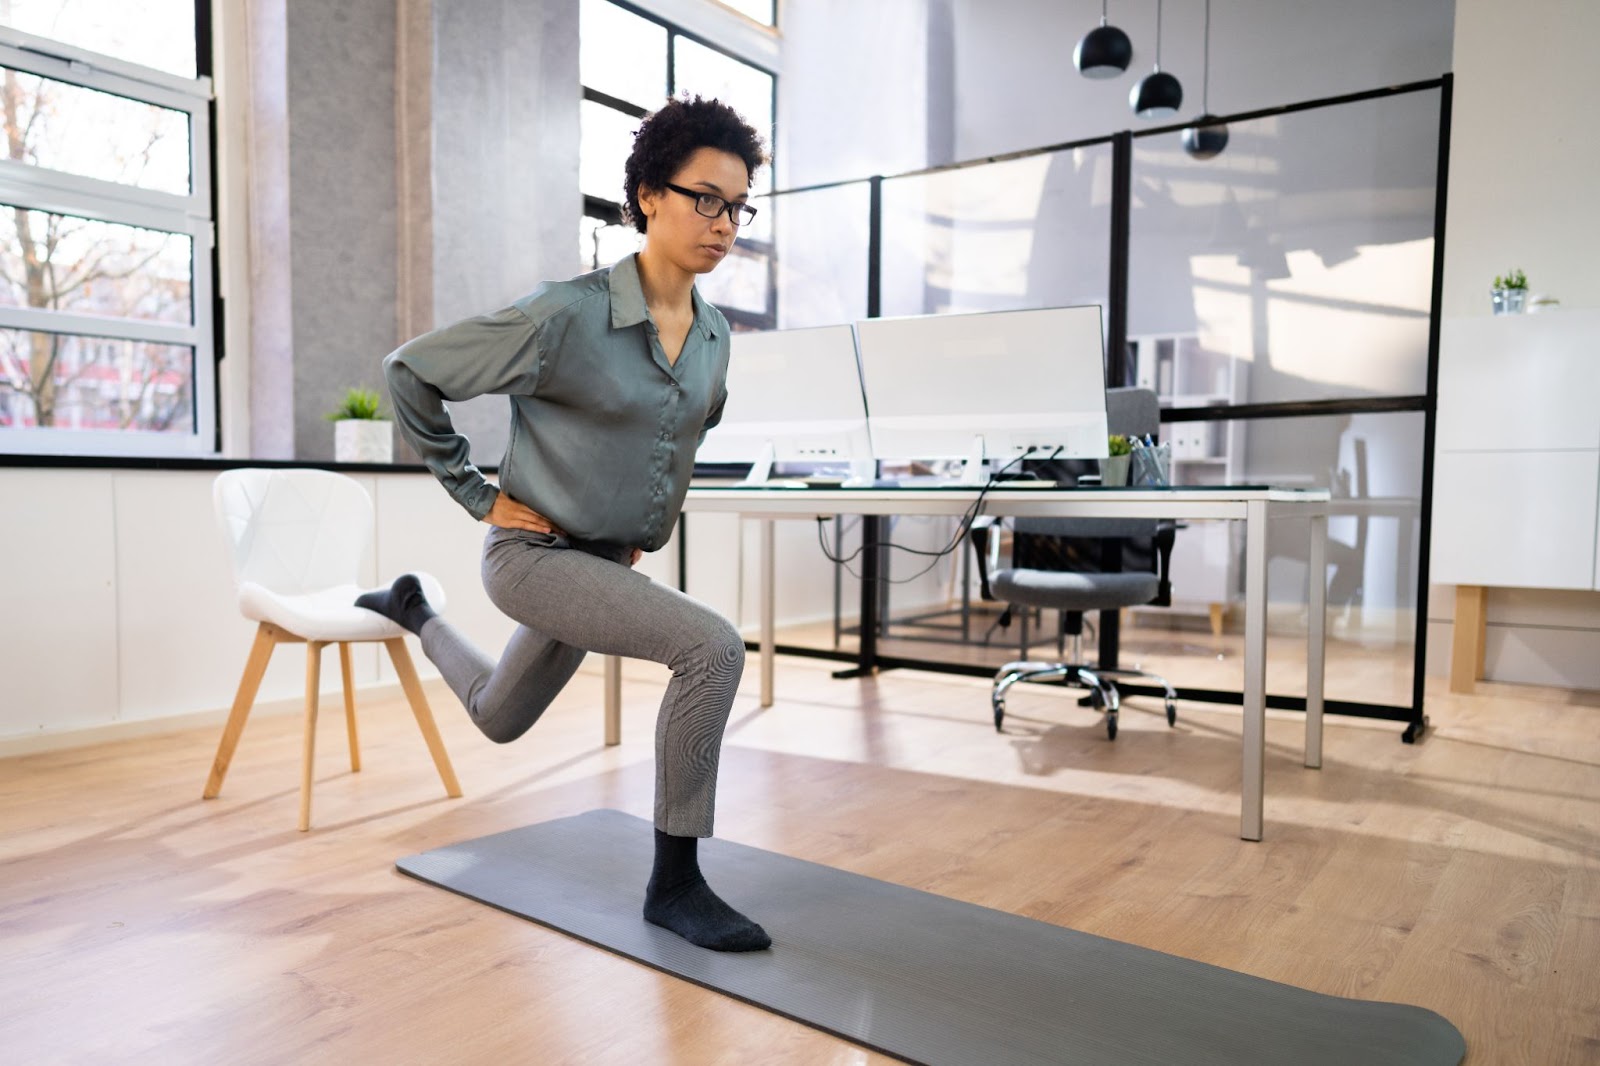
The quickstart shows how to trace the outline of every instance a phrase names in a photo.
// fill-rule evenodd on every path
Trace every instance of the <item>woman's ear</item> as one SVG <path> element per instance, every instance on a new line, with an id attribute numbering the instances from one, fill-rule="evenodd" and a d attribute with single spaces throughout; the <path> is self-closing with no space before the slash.
<path id="1" fill-rule="evenodd" d="M 651 219 L 656 211 L 660 194 L 659 191 L 650 189 L 647 185 L 641 183 L 636 194 L 641 212 L 646 219 Z"/>

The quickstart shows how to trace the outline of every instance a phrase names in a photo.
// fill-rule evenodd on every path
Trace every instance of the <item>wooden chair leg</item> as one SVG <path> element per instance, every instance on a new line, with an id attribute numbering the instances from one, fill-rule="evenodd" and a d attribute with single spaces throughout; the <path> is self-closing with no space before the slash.
<path id="1" fill-rule="evenodd" d="M 320 665 L 323 642 L 307 641 L 305 718 L 299 830 L 303 832 L 310 830 L 310 822 L 316 723 L 320 683 Z"/>
<path id="2" fill-rule="evenodd" d="M 224 730 L 203 793 L 203 799 L 215 798 L 219 793 L 269 661 L 276 644 L 276 630 L 269 623 L 260 623 Z"/>
<path id="3" fill-rule="evenodd" d="M 1485 658 L 1486 608 L 1487 598 L 1485 586 L 1456 586 L 1455 610 L 1449 678 L 1449 690 L 1454 693 L 1474 693 L 1477 679 L 1483 675 Z"/>
<path id="4" fill-rule="evenodd" d="M 395 637 L 384 642 L 410 705 L 449 797 L 456 798 L 462 795 L 461 789 L 426 700 L 403 637 Z"/>
<path id="5" fill-rule="evenodd" d="M 359 772 L 361 767 L 350 648 L 348 642 L 339 642 L 339 650 L 351 768 L 352 772 Z"/>

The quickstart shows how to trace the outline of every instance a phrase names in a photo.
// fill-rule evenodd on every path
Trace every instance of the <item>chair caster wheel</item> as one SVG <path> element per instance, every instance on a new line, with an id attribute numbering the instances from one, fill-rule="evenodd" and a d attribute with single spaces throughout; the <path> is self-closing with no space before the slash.
<path id="1" fill-rule="evenodd" d="M 993 719 L 996 733 L 1003 732 L 1002 726 L 1004 715 L 1004 708 L 997 706 L 994 710 Z"/>
<path id="2" fill-rule="evenodd" d="M 1165 711 L 1169 727 L 1175 726 L 1177 715 L 1176 707 L 1173 701 L 1169 699 L 1165 701 Z"/>
<path id="3" fill-rule="evenodd" d="M 1107 715 L 1106 724 L 1108 739 L 1113 741 L 1116 739 L 1118 727 L 1117 713 L 1113 712 Z"/>

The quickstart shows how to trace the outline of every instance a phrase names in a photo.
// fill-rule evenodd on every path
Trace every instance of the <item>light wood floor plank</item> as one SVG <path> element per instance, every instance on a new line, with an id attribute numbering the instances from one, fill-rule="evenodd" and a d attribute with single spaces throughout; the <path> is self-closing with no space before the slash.
<path id="1" fill-rule="evenodd" d="M 1420 746 L 1401 745 L 1396 725 L 1329 717 L 1325 770 L 1301 769 L 1299 718 L 1274 712 L 1267 723 L 1267 840 L 1238 841 L 1238 711 L 1184 704 L 1175 730 L 1147 700 L 1128 705 L 1115 744 L 1066 690 L 1020 690 L 1003 735 L 991 728 L 984 682 L 904 672 L 862 682 L 831 680 L 827 662 L 780 659 L 777 705 L 762 712 L 752 670 L 732 714 L 719 793 L 718 835 L 886 880 L 1334 994 L 1414 1002 L 1442 1012 L 1466 1033 L 1473 1063 L 1595 1062 L 1600 1032 L 1600 697 L 1481 683 L 1473 696 L 1429 691 L 1434 731 Z M 239 743 L 222 797 L 204 802 L 170 784 L 209 766 L 217 734 L 192 731 L 0 760 L 0 1042 L 9 1061 L 230 1062 L 513 1061 L 608 1063 L 882 1063 L 889 1059 L 396 874 L 394 859 L 429 847 L 603 806 L 650 816 L 653 779 L 653 716 L 666 672 L 627 665 L 623 744 L 602 745 L 600 677 L 583 672 L 524 740 L 502 747 L 483 740 L 442 684 L 425 686 L 466 798 L 447 799 L 403 697 L 363 699 L 362 772 L 330 757 L 317 767 L 312 832 L 295 831 L 301 723 L 297 716 L 261 716 Z M 760 920 L 760 900 L 735 900 Z M 343 732 L 336 714 L 318 728 Z"/>

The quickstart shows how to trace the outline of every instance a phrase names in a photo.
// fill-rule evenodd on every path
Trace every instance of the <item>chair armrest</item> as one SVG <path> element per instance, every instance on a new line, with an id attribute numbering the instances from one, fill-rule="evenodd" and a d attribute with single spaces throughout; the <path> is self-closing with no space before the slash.
<path id="1" fill-rule="evenodd" d="M 1170 562 L 1178 523 L 1169 520 L 1160 520 L 1157 525 L 1157 530 L 1154 542 L 1158 563 L 1158 590 L 1156 598 L 1150 603 L 1155 606 L 1171 606 Z"/>
<path id="2" fill-rule="evenodd" d="M 969 537 L 977 560 L 980 583 L 980 598 L 985 601 L 994 601 L 994 597 L 989 584 L 989 564 L 988 560 L 991 538 L 999 538 L 999 525 L 991 520 L 981 525 L 975 520 L 969 530 Z"/>

